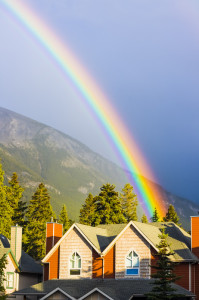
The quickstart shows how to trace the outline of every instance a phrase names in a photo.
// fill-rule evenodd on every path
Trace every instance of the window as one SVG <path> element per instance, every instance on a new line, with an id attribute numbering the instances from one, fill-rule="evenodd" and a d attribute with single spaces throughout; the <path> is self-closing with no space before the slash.
<path id="1" fill-rule="evenodd" d="M 80 275 L 81 267 L 81 259 L 80 255 L 76 252 L 74 252 L 71 257 L 70 262 L 70 275 Z"/>
<path id="2" fill-rule="evenodd" d="M 139 257 L 135 251 L 130 251 L 128 255 L 126 257 L 125 263 L 126 271 L 126 275 L 139 275 Z"/>
<path id="3" fill-rule="evenodd" d="M 6 277 L 7 277 L 6 288 L 11 289 L 15 288 L 14 287 L 14 273 L 12 272 L 7 272 Z"/>

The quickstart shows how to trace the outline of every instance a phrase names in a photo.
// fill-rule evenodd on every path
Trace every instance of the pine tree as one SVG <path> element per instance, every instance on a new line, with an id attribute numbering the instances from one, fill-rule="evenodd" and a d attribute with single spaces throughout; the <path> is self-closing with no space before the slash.
<path id="1" fill-rule="evenodd" d="M 136 194 L 133 191 L 133 187 L 128 183 L 127 183 L 122 190 L 122 192 L 120 195 L 120 199 L 124 215 L 127 221 L 128 222 L 132 220 L 132 221 L 136 221 L 138 220 L 137 213 L 137 209 L 138 203 Z"/>
<path id="2" fill-rule="evenodd" d="M 24 219 L 25 211 L 27 208 L 26 203 L 21 200 L 21 197 L 22 199 L 24 189 L 20 186 L 18 179 L 18 176 L 16 172 L 14 172 L 10 181 L 9 180 L 9 185 L 6 190 L 7 200 L 8 200 L 11 207 L 13 209 L 12 224 L 13 225 L 17 224 L 23 227 L 24 227 L 25 223 Z"/>
<path id="3" fill-rule="evenodd" d="M 70 227 L 70 223 L 67 212 L 66 205 L 63 205 L 63 206 L 60 213 L 58 221 L 61 224 L 63 224 L 63 235 Z"/>
<path id="4" fill-rule="evenodd" d="M 144 223 L 148 223 L 148 220 L 146 215 L 144 213 L 141 219 L 141 222 Z"/>
<path id="5" fill-rule="evenodd" d="M 31 200 L 27 210 L 26 216 L 28 224 L 25 232 L 26 236 L 26 243 L 25 248 L 29 255 L 30 255 L 35 259 L 40 259 L 44 257 L 45 253 L 45 249 L 46 227 L 46 223 L 49 222 L 54 215 L 50 202 L 50 198 L 47 190 L 44 184 L 40 183 L 38 187 Z"/>
<path id="6" fill-rule="evenodd" d="M 170 245 L 168 244 L 167 239 L 168 235 L 166 234 L 164 229 L 162 229 L 162 231 L 160 235 L 159 234 L 160 241 L 158 245 L 155 246 L 159 249 L 159 252 L 155 255 L 157 255 L 158 259 L 155 266 L 150 266 L 153 268 L 157 271 L 156 273 L 151 275 L 151 277 L 155 279 L 153 283 L 153 287 L 151 292 L 147 294 L 147 299 L 156 300 L 160 300 L 176 299 L 179 295 L 174 294 L 175 290 L 171 285 L 171 283 L 172 283 L 179 279 L 174 273 L 174 271 L 175 263 L 170 260 L 169 257 L 174 254 L 173 253 L 170 249 Z"/>
<path id="7" fill-rule="evenodd" d="M 163 221 L 168 222 L 173 222 L 178 225 L 181 225 L 178 223 L 179 219 L 179 218 L 175 210 L 174 206 L 170 204 L 168 208 L 168 210 L 165 217 L 164 216 Z"/>
<path id="8" fill-rule="evenodd" d="M 85 202 L 80 210 L 79 222 L 82 224 L 87 225 L 88 225 L 92 226 L 95 218 L 95 200 L 92 194 L 90 192 L 88 196 L 85 201 Z"/>
<path id="9" fill-rule="evenodd" d="M 160 217 L 159 216 L 157 209 L 155 207 L 153 214 L 152 219 L 151 217 L 152 222 L 159 222 Z"/>
<path id="10" fill-rule="evenodd" d="M 0 233 L 7 237 L 8 238 L 10 238 L 10 229 L 12 224 L 12 220 L 13 210 L 8 201 L 7 200 L 6 192 L 7 188 L 4 184 L 4 171 L 2 170 L 2 166 L 0 163 L 0 221 L 1 219 L 0 226 Z"/>
<path id="11" fill-rule="evenodd" d="M 121 203 L 118 196 L 118 192 L 115 191 L 115 186 L 108 183 L 107 183 L 100 188 L 101 191 L 98 196 L 95 197 L 95 213 L 93 225 L 106 224 L 113 224 L 126 223 L 126 220 L 123 214 Z"/>
<path id="12" fill-rule="evenodd" d="M 4 284 L 5 278 L 6 280 L 4 271 L 5 270 L 7 262 L 6 255 L 5 253 L 0 259 L 0 300 L 5 300 L 6 298 Z"/>

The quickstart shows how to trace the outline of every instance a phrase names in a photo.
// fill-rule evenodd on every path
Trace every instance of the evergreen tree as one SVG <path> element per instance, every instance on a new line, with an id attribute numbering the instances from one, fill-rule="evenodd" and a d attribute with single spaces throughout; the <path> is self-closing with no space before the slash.
<path id="1" fill-rule="evenodd" d="M 113 224 L 126 223 L 126 220 L 123 214 L 121 203 L 118 196 L 118 192 L 115 191 L 115 186 L 108 183 L 107 183 L 100 188 L 101 191 L 98 196 L 95 197 L 95 215 L 93 225 L 106 224 Z"/>
<path id="2" fill-rule="evenodd" d="M 92 226 L 95 218 L 95 200 L 92 194 L 90 192 L 88 196 L 85 201 L 85 202 L 80 210 L 79 222 L 82 224 L 87 225 L 88 225 Z"/>
<path id="3" fill-rule="evenodd" d="M 66 206 L 67 205 L 63 205 L 63 206 L 60 213 L 58 221 L 61 224 L 63 224 L 63 235 L 70 227 L 70 221 L 68 217 Z"/>
<path id="4" fill-rule="evenodd" d="M 50 202 L 50 198 L 47 190 L 44 184 L 40 183 L 38 187 L 31 200 L 27 210 L 26 216 L 28 224 L 25 232 L 26 236 L 26 243 L 25 248 L 28 254 L 32 256 L 35 259 L 42 259 L 45 255 L 45 250 L 46 228 L 46 223 L 49 222 L 54 215 Z"/>
<path id="5" fill-rule="evenodd" d="M 7 262 L 6 255 L 5 253 L 0 259 L 0 300 L 5 300 L 6 298 L 4 284 L 5 278 L 6 280 L 4 271 L 5 270 Z"/>
<path id="6" fill-rule="evenodd" d="M 160 217 L 159 216 L 157 209 L 155 207 L 153 214 L 152 219 L 151 217 L 152 222 L 159 222 Z"/>
<path id="7" fill-rule="evenodd" d="M 18 181 L 18 176 L 16 172 L 14 172 L 10 181 L 9 180 L 9 185 L 6 190 L 7 200 L 8 200 L 10 205 L 13 210 L 12 223 L 13 225 L 17 224 L 23 227 L 24 227 L 25 223 L 24 219 L 25 211 L 27 208 L 26 203 L 21 200 L 23 193 L 24 190 L 20 185 Z"/>
<path id="8" fill-rule="evenodd" d="M 155 279 L 153 283 L 153 287 L 151 292 L 147 294 L 147 299 L 156 300 L 160 300 L 176 299 L 179 295 L 174 294 L 175 290 L 170 284 L 180 278 L 178 277 L 174 274 L 174 270 L 175 264 L 169 258 L 169 256 L 173 255 L 173 252 L 168 249 L 170 249 L 170 245 L 168 244 L 167 239 L 168 235 L 166 234 L 164 229 L 162 229 L 162 233 L 159 235 L 160 241 L 158 245 L 156 245 L 159 250 L 160 251 L 156 254 L 158 258 L 156 265 L 151 267 L 155 269 L 156 273 L 151 275 L 151 277 Z"/>
<path id="9" fill-rule="evenodd" d="M 6 192 L 7 188 L 4 184 L 4 171 L 2 170 L 2 166 L 0 163 L 0 221 L 1 219 L 0 226 L 0 233 L 7 237 L 8 238 L 10 238 L 10 229 L 12 224 L 12 220 L 13 210 L 8 201 L 7 202 Z"/>
<path id="10" fill-rule="evenodd" d="M 128 183 L 127 183 L 122 190 L 122 192 L 120 196 L 120 199 L 124 215 L 127 221 L 128 222 L 132 220 L 132 221 L 136 221 L 138 220 L 137 213 L 137 209 L 138 203 L 136 194 L 133 191 L 133 187 Z"/>
<path id="11" fill-rule="evenodd" d="M 168 210 L 165 217 L 164 216 L 163 221 L 168 222 L 173 222 L 178 225 L 181 225 L 178 223 L 179 219 L 179 218 L 175 210 L 174 206 L 170 204 L 168 208 Z"/>
<path id="12" fill-rule="evenodd" d="M 148 220 L 146 215 L 144 213 L 141 219 L 141 222 L 144 223 L 148 223 Z"/>

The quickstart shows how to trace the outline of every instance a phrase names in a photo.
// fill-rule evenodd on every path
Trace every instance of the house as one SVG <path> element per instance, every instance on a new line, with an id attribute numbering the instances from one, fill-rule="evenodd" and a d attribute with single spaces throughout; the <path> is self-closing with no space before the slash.
<path id="1" fill-rule="evenodd" d="M 160 228 L 165 228 L 165 232 L 168 233 L 168 242 L 173 253 L 171 259 L 176 262 L 175 273 L 181 277 L 176 283 L 175 287 L 179 293 L 186 295 L 185 299 L 193 299 L 195 294 L 199 300 L 199 269 L 198 265 L 199 261 L 199 217 L 191 217 L 192 231 L 192 237 L 184 230 L 172 222 L 156 223 L 152 223 L 146 224 L 132 221 L 127 224 L 117 224 L 101 225 L 94 227 L 84 225 L 76 223 L 62 236 L 62 225 L 55 223 L 47 223 L 46 242 L 46 255 L 42 261 L 44 266 L 44 282 L 26 289 L 13 293 L 16 295 L 23 295 L 27 297 L 34 296 L 40 299 L 104 299 L 137 299 L 136 297 L 144 299 L 144 294 L 152 289 L 151 274 L 155 271 L 150 266 L 155 264 L 157 259 L 155 254 L 158 252 L 157 245 L 160 241 L 159 236 L 161 232 Z"/>
<path id="2" fill-rule="evenodd" d="M 22 227 L 16 226 L 11 226 L 11 239 L 10 241 L 4 236 L 0 234 L 0 258 L 5 254 L 7 260 L 6 269 L 4 270 L 6 279 L 5 286 L 6 294 L 10 294 L 18 290 L 40 282 L 42 279 L 43 271 L 41 265 L 35 262 L 35 260 L 22 250 Z"/>

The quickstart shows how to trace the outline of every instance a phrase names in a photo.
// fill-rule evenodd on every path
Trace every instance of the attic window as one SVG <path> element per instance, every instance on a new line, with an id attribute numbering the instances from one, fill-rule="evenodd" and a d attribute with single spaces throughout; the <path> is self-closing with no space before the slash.
<path id="1" fill-rule="evenodd" d="M 70 262 L 70 275 L 80 275 L 81 267 L 81 259 L 80 255 L 76 252 L 74 252 L 71 257 Z"/>
<path id="2" fill-rule="evenodd" d="M 134 276 L 139 275 L 139 257 L 135 251 L 130 251 L 128 255 L 126 257 L 125 261 L 126 275 L 129 275 Z"/>

